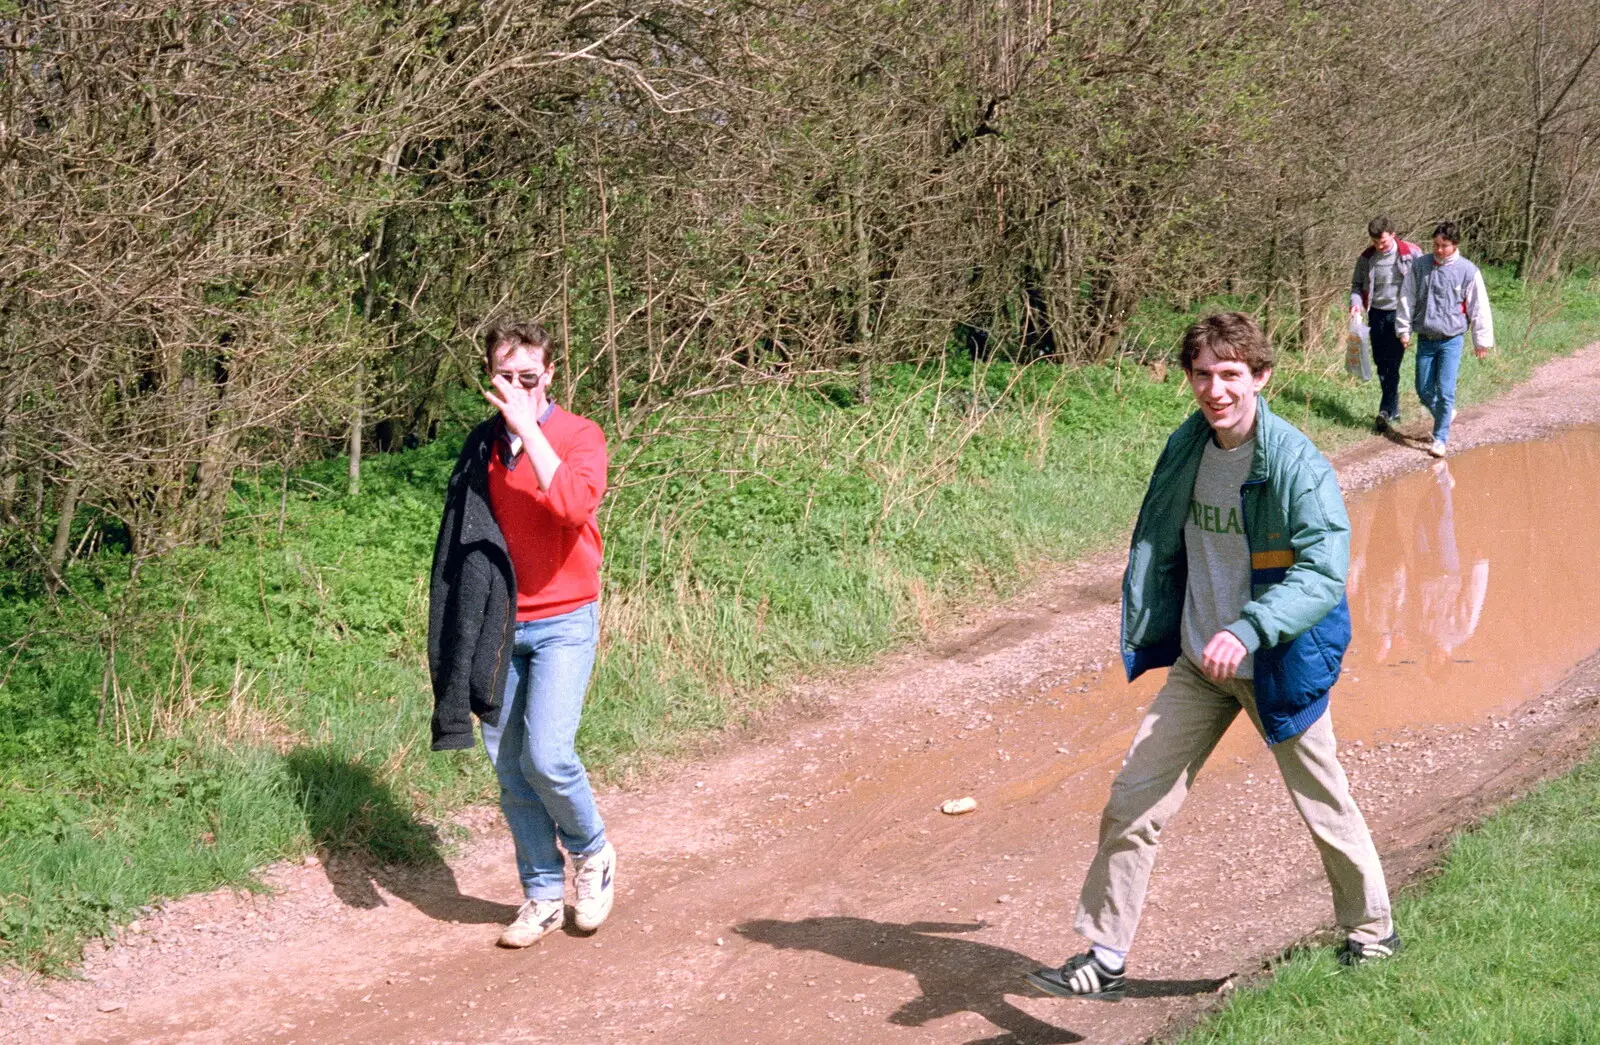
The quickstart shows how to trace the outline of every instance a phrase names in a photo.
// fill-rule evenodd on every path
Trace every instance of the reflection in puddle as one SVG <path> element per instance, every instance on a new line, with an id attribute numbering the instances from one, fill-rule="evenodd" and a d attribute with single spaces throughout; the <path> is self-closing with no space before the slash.
<path id="1" fill-rule="evenodd" d="M 1548 441 L 1482 447 L 1350 498 L 1352 553 L 1349 589 L 1355 635 L 1333 703 L 1342 736 L 1402 725 L 1466 723 L 1515 706 L 1548 688 L 1600 644 L 1600 572 L 1589 569 L 1582 550 L 1600 512 L 1600 429 L 1585 427 Z"/>
<path id="2" fill-rule="evenodd" d="M 1364 619 L 1366 629 L 1376 637 L 1376 659 L 1383 662 L 1395 648 L 1425 651 L 1428 660 L 1441 662 L 1476 631 L 1488 587 L 1490 561 L 1482 548 L 1468 547 L 1465 561 L 1455 519 L 1453 493 L 1456 483 L 1447 461 L 1437 461 L 1431 468 L 1432 483 L 1409 483 L 1423 488 L 1414 502 L 1402 496 L 1414 491 L 1387 489 L 1376 494 L 1367 525 L 1354 528 L 1349 585 L 1353 613 Z"/>

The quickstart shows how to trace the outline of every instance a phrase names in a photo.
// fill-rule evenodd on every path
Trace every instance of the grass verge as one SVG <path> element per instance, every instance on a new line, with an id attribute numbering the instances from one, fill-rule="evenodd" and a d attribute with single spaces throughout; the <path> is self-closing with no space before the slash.
<path id="1" fill-rule="evenodd" d="M 430 701 L 422 653 L 427 570 L 444 482 L 460 438 L 368 461 L 359 498 L 341 495 L 343 462 L 239 484 L 232 520 L 219 548 L 185 549 L 146 569 L 132 595 L 128 564 L 104 555 L 73 567 L 70 598 L 57 601 L 18 578 L 0 577 L 0 635 L 15 636 L 0 667 L 0 960 L 56 971 L 75 961 L 82 942 L 158 898 L 250 881 L 253 868 L 317 848 L 383 861 L 438 861 L 448 841 L 434 827 L 452 807 L 492 796 L 491 774 L 476 752 L 427 753 Z M 1094 367 L 976 363 L 961 356 L 887 370 L 864 405 L 845 386 L 726 394 L 695 415 L 674 414 L 612 447 L 627 469 L 605 505 L 606 558 L 603 643 L 579 744 L 591 768 L 609 776 L 744 719 L 801 674 L 860 661 L 922 633 L 955 610 L 1017 590 L 1037 563 L 1071 561 L 1126 532 L 1160 444 L 1191 407 L 1172 355 L 1189 314 L 1151 307 L 1140 313 L 1131 341 L 1159 347 Z M 1469 405 L 1521 380 L 1539 363 L 1600 337 L 1600 284 L 1578 281 L 1531 295 L 1507 279 L 1493 280 L 1502 351 L 1463 368 L 1460 401 Z M 1377 392 L 1344 376 L 1339 351 L 1284 352 L 1270 390 L 1276 407 L 1331 452 L 1366 436 Z"/>
<path id="2" fill-rule="evenodd" d="M 1396 921 L 1407 948 L 1396 958 L 1356 970 L 1339 970 L 1329 949 L 1298 951 L 1276 968 L 1268 986 L 1237 991 L 1226 1007 L 1181 1038 L 1176 1045 L 1267 1045 L 1448 1042 L 1454 1045 L 1498 1045 L 1509 1042 L 1592 1043 L 1600 1026 L 1600 759 L 1594 759 L 1457 839 L 1442 871 L 1423 891 L 1396 904 Z"/>

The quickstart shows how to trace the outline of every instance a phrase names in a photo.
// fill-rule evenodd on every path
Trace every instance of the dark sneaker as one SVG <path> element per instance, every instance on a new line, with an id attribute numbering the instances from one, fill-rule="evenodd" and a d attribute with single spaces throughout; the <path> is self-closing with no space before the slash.
<path id="1" fill-rule="evenodd" d="M 1336 956 L 1339 964 L 1346 966 L 1357 966 L 1391 957 L 1402 949 L 1403 945 L 1398 934 L 1393 933 L 1386 938 L 1374 943 L 1359 943 L 1349 938 Z"/>
<path id="2" fill-rule="evenodd" d="M 1119 1002 L 1126 996 L 1126 971 L 1112 971 L 1100 962 L 1091 951 L 1070 959 L 1060 969 L 1044 968 L 1025 975 L 1030 983 L 1049 994 L 1065 998 L 1083 998 Z"/>

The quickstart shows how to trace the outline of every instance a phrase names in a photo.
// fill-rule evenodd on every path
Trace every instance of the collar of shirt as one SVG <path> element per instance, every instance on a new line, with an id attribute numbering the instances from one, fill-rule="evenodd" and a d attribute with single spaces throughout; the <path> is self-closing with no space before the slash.
<path id="1" fill-rule="evenodd" d="M 508 469 L 514 469 L 523 448 L 523 439 L 519 436 L 512 436 L 506 428 L 502 427 L 501 443 L 503 451 L 503 458 Z M 546 407 L 537 419 L 537 423 L 542 427 L 553 413 L 555 406 L 554 401 L 547 401 Z"/>

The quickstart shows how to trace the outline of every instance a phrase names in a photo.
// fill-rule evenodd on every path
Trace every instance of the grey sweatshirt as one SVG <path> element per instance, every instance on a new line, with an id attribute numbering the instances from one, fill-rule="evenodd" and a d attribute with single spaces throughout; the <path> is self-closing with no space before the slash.
<path id="1" fill-rule="evenodd" d="M 1441 264 L 1430 254 L 1418 259 L 1413 265 L 1403 284 L 1396 319 L 1396 334 L 1403 338 L 1415 330 L 1423 339 L 1444 340 L 1465 333 L 1470 325 L 1475 346 L 1492 349 L 1494 341 L 1491 311 L 1482 275 L 1475 265 L 1457 253 Z"/>

